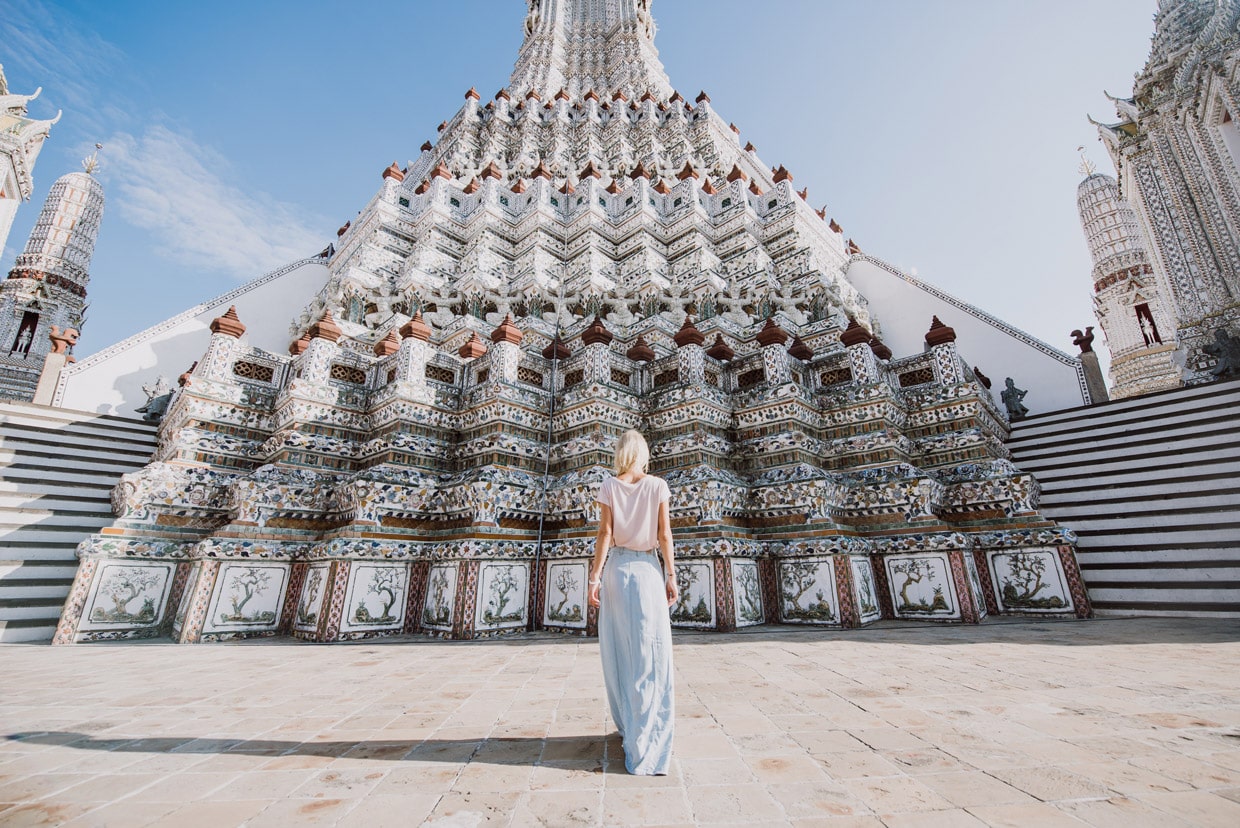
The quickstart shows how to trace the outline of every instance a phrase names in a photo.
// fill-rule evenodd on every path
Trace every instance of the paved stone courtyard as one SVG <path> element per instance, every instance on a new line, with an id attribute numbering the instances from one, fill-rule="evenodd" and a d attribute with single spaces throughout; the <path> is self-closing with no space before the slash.
<path id="1" fill-rule="evenodd" d="M 1043 826 L 1240 826 L 1240 623 L 1205 619 L 1113 619 L 1084 622 L 993 621 L 978 627 L 883 626 L 854 632 L 765 629 L 730 635 L 676 635 L 678 726 L 673 774 L 658 778 L 628 777 L 607 719 L 596 641 L 542 636 L 486 642 L 451 643 L 404 639 L 329 646 L 270 641 L 184 647 L 160 643 L 0 647 L 0 825 L 102 826 L 477 825 L 611 825 Z"/>

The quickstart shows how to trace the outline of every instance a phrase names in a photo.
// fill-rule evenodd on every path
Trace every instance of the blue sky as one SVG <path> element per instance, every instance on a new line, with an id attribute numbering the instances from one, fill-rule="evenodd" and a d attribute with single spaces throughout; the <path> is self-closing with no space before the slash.
<path id="1" fill-rule="evenodd" d="M 525 3 L 518 0 L 304 2 L 49 2 L 9 0 L 0 25 L 0 56 L 13 92 L 45 88 L 30 114 L 41 118 L 65 110 L 35 168 L 35 197 L 20 209 L 2 259 L 5 272 L 22 246 L 49 186 L 100 142 L 107 204 L 89 290 L 90 310 L 77 353 L 86 355 L 295 258 L 320 251 L 372 196 L 388 163 L 409 161 L 475 85 L 486 99 L 506 83 L 521 40 Z M 769 165 L 783 164 L 861 247 L 1069 352 L 1071 329 L 1092 323 L 1088 258 L 1075 208 L 1079 144 L 1105 172 L 1112 167 L 1085 114 L 1104 120 L 1113 116 L 1102 90 L 1126 96 L 1147 55 L 1156 0 L 763 0 L 657 0 L 657 45 L 673 85 L 690 98 L 703 88 Z M 290 320 L 301 308 L 278 308 Z"/>

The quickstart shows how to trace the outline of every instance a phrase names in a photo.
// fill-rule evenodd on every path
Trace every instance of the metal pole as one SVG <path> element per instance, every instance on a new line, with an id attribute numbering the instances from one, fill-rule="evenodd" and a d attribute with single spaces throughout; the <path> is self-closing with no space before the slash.
<path id="1" fill-rule="evenodd" d="M 553 420 L 556 409 L 556 391 L 560 319 L 557 311 L 555 332 L 553 336 L 550 384 L 550 398 L 548 414 L 546 438 L 546 449 L 541 494 L 536 551 L 530 578 L 531 587 L 538 587 L 539 566 L 543 549 L 545 516 L 546 517 L 553 434 Z M 534 631 L 537 624 L 534 614 L 537 604 L 537 593 L 531 588 L 529 604 L 527 631 Z"/>

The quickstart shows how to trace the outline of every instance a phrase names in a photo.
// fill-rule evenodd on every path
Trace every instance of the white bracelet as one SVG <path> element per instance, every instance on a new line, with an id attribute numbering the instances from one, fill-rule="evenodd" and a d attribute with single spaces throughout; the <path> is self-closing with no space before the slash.
<path id="1" fill-rule="evenodd" d="M 590 584 L 599 584 L 601 581 L 601 579 L 589 579 L 588 582 Z"/>

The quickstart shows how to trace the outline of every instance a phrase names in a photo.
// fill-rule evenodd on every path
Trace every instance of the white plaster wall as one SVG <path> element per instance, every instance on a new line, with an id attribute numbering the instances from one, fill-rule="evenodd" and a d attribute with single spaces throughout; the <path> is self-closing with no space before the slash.
<path id="1" fill-rule="evenodd" d="M 141 416 L 134 411 L 148 400 L 141 386 L 153 384 L 161 374 L 174 386 L 178 377 L 203 355 L 210 339 L 209 323 L 235 304 L 238 316 L 247 329 L 241 341 L 275 353 L 286 353 L 290 341 L 289 322 L 309 304 L 328 279 L 328 270 L 321 259 L 307 259 L 291 264 L 126 339 L 66 368 L 61 374 L 54 405 L 72 409 L 132 417 Z"/>
<path id="2" fill-rule="evenodd" d="M 1006 377 L 1012 377 L 1018 387 L 1028 391 L 1023 401 L 1031 415 L 1088 404 L 1079 377 L 1079 359 L 1053 348 L 983 312 L 872 257 L 855 257 L 846 270 L 847 279 L 869 300 L 871 310 L 881 327 L 881 338 L 897 358 L 921 352 L 925 349 L 924 337 L 934 316 L 957 331 L 957 350 L 967 363 L 978 368 L 993 381 L 992 395 L 1001 407 L 999 396 Z"/>

